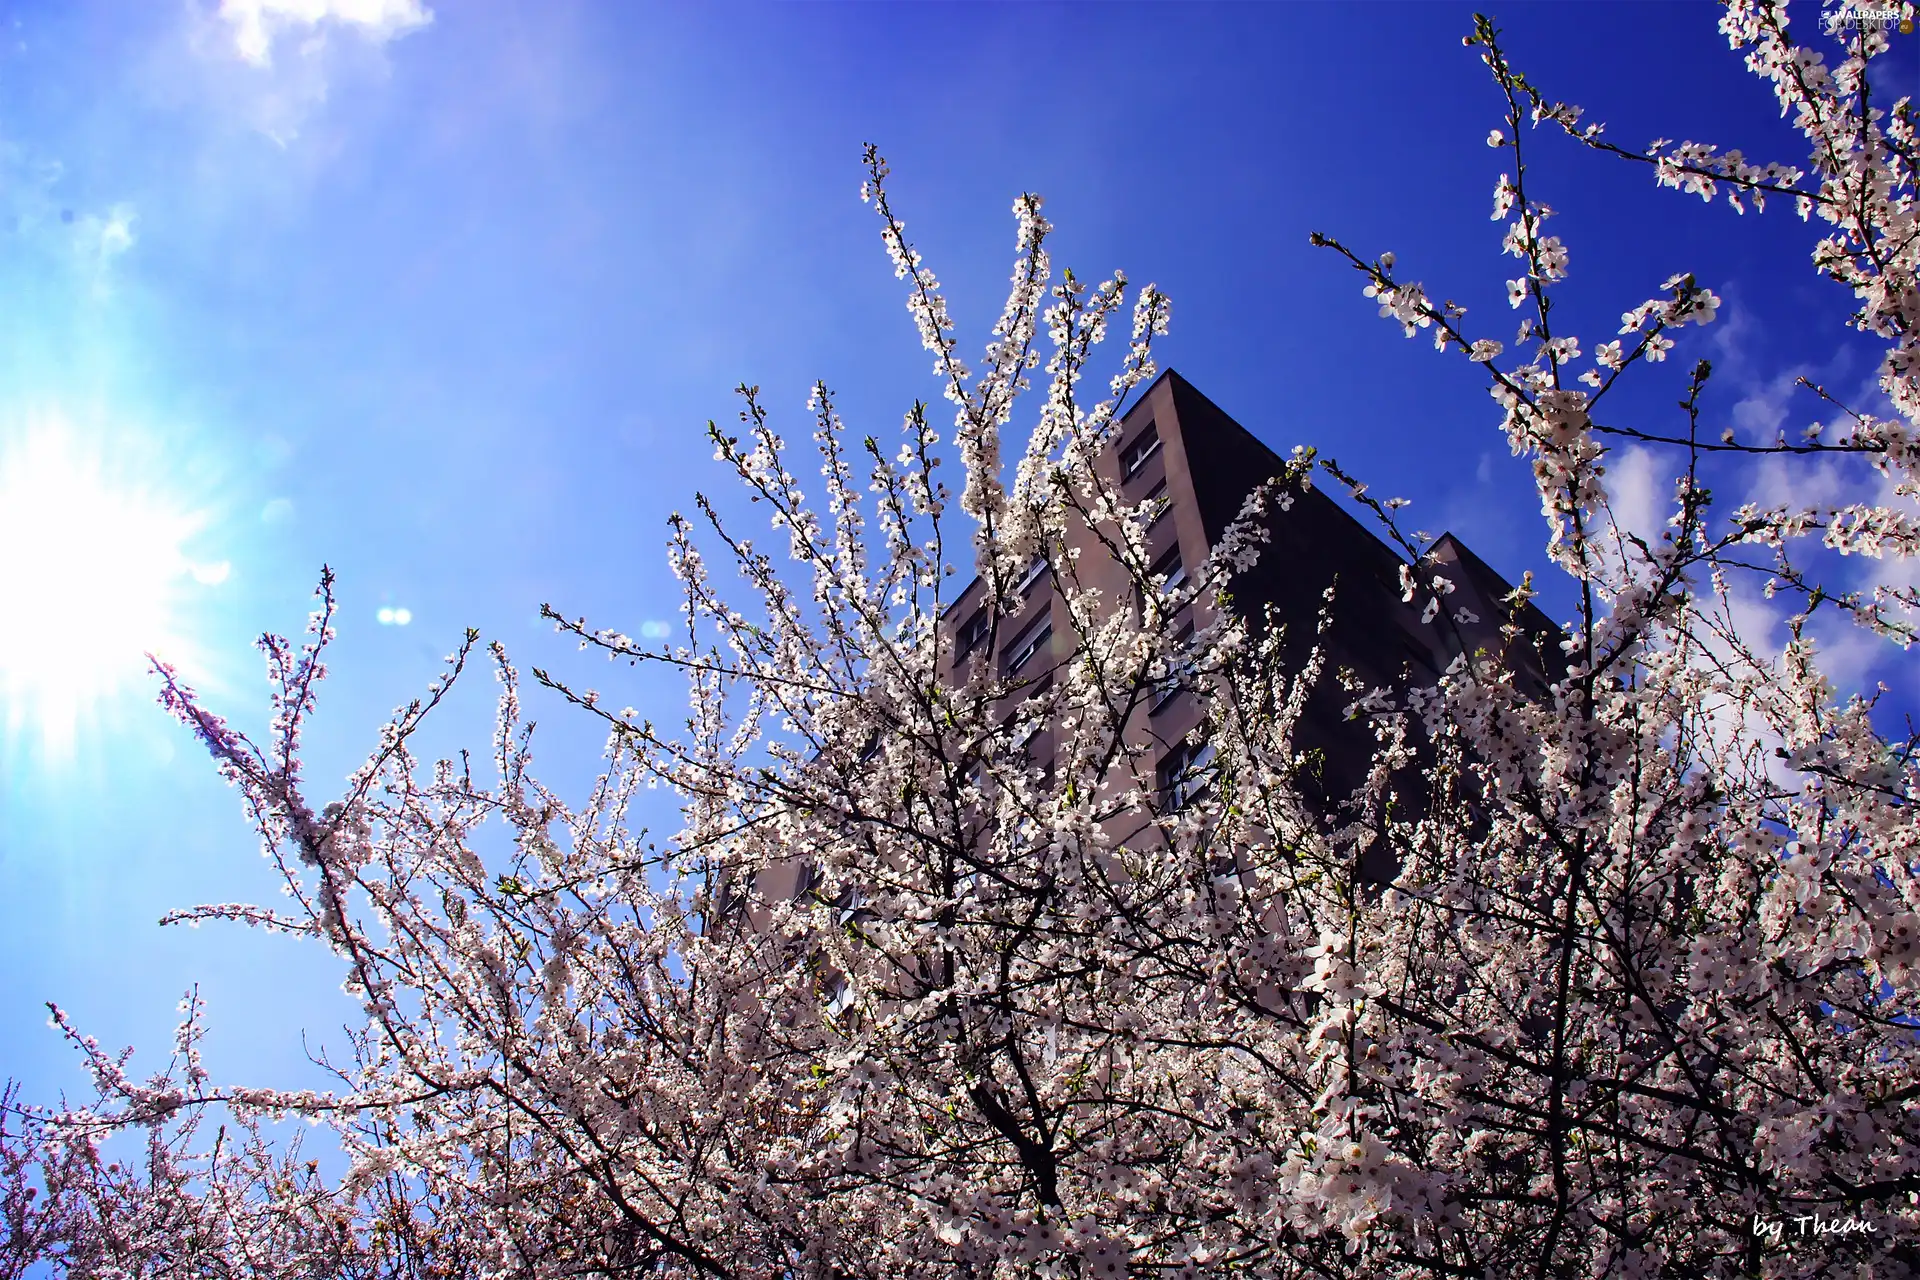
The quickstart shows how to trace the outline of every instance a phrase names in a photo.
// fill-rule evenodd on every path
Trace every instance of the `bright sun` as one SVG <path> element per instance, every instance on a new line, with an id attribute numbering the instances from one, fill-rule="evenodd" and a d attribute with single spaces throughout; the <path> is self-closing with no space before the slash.
<path id="1" fill-rule="evenodd" d="M 77 720 L 96 702 L 142 676 L 145 652 L 179 648 L 173 626 L 177 600 L 188 580 L 215 583 L 225 576 L 227 565 L 195 565 L 182 548 L 204 520 L 173 507 L 149 483 L 124 475 L 99 448 L 84 449 L 67 429 L 42 425 L 0 446 L 0 694 L 10 733 L 35 720 L 48 746 L 71 742 Z"/>

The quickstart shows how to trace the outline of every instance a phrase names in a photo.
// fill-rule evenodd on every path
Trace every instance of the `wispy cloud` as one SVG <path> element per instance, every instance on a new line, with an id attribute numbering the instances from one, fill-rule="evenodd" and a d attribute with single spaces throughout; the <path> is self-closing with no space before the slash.
<path id="1" fill-rule="evenodd" d="M 1754 388 L 1733 406 L 1732 415 L 1734 426 L 1749 443 L 1761 445 L 1771 444 L 1786 419 L 1789 399 L 1797 392 L 1797 381 L 1803 371 L 1796 368 L 1785 372 Z"/>
<path id="2" fill-rule="evenodd" d="M 218 16 L 232 28 L 234 50 L 244 61 L 263 68 L 272 65 L 274 44 L 282 35 L 298 39 L 301 56 L 311 54 L 314 41 L 324 41 L 328 28 L 342 29 L 375 44 L 383 44 L 429 23 L 433 16 L 419 0 L 222 0 Z"/>
<path id="3" fill-rule="evenodd" d="M 132 205 L 122 202 L 101 213 L 76 216 L 70 211 L 63 211 L 63 221 L 71 228 L 73 252 L 82 270 L 90 276 L 95 297 L 104 297 L 109 291 L 109 272 L 115 260 L 133 248 L 136 242 L 135 226 L 136 216 Z"/>
<path id="4" fill-rule="evenodd" d="M 1798 385 L 1801 376 L 1834 388 L 1844 401 L 1887 410 L 1873 374 L 1862 372 L 1857 348 L 1840 347 L 1819 364 L 1765 369 L 1753 353 L 1763 335 L 1734 307 L 1730 326 L 1715 336 L 1716 391 L 1722 396 L 1708 410 L 1714 431 L 1729 421 L 1738 439 L 1751 445 L 1770 445 L 1783 434 L 1796 443 L 1816 416 L 1828 439 L 1845 432 L 1845 414 Z M 1820 512 L 1863 502 L 1914 511 L 1914 502 L 1857 458 L 1838 456 L 1722 457 L 1705 461 L 1703 476 L 1723 496 L 1713 509 L 1721 521 L 1740 503 Z M 1760 574 L 1731 573 L 1716 577 L 1721 596 L 1703 573 L 1695 582 L 1701 605 L 1720 625 L 1696 636 L 1702 646 L 1692 657 L 1702 675 L 1726 670 L 1782 674 L 1789 618 L 1807 610 L 1804 598 L 1766 591 L 1764 568 Z M 1614 573 L 1642 558 L 1629 536 L 1656 545 L 1676 509 L 1675 478 L 1686 457 L 1634 444 L 1610 451 L 1606 464 L 1608 538 L 1602 540 L 1602 553 Z M 1813 645 L 1815 665 L 1840 696 L 1871 693 L 1878 678 L 1893 681 L 1908 698 L 1915 693 L 1899 649 L 1829 607 L 1803 617 L 1802 637 Z M 1798 787 L 1800 779 L 1772 753 L 1782 742 L 1777 726 L 1765 722 L 1744 702 L 1728 693 L 1703 697 L 1698 731 L 1732 749 L 1759 743 L 1757 761 L 1781 786 Z M 1920 562 L 1843 555 L 1823 547 L 1817 535 L 1794 544 L 1794 561 L 1835 590 L 1870 590 L 1878 584 L 1909 585 L 1920 580 Z M 1763 566 L 1768 556 L 1758 551 L 1741 557 Z M 1727 417 L 1714 420 L 1716 404 Z"/>
<path id="5" fill-rule="evenodd" d="M 1609 502 L 1616 527 L 1623 533 L 1630 533 L 1650 542 L 1657 542 L 1668 515 L 1667 505 L 1672 493 L 1672 478 L 1662 473 L 1660 462 L 1653 451 L 1638 445 L 1630 445 L 1609 457 L 1607 464 Z"/>
<path id="6" fill-rule="evenodd" d="M 434 15 L 422 0 L 222 0 L 217 10 L 190 4 L 184 24 L 156 59 L 162 97 L 202 99 L 218 117 L 285 147 L 296 141 L 329 98 L 332 87 L 345 73 L 385 75 L 385 49 L 394 42 L 431 24 Z"/>
<path id="7" fill-rule="evenodd" d="M 136 206 L 127 199 L 96 205 L 85 198 L 83 183 L 77 191 L 61 163 L 37 155 L 21 142 L 0 139 L 0 224 L 13 238 L 13 256 L 16 262 L 24 258 L 70 269 L 82 293 L 101 299 L 109 296 L 114 265 L 138 243 Z"/>
<path id="8" fill-rule="evenodd" d="M 1846 414 L 1799 385 L 1801 378 L 1834 388 L 1842 400 L 1871 412 L 1890 412 L 1872 368 L 1863 368 L 1858 345 L 1842 344 L 1819 366 L 1801 365 L 1761 378 L 1750 350 L 1757 336 L 1736 308 L 1733 325 L 1716 337 L 1719 355 L 1735 370 L 1733 381 L 1741 394 L 1731 410 L 1732 424 L 1743 442 L 1765 446 L 1781 438 L 1800 443 L 1807 427 L 1817 425 L 1828 440 L 1851 429 Z M 1764 457 L 1736 467 L 1729 489 L 1762 507 L 1825 511 L 1862 503 L 1914 511 L 1914 500 L 1896 492 L 1893 483 L 1854 457 L 1834 455 L 1810 457 Z M 1905 670 L 1897 648 L 1830 609 L 1811 617 L 1805 634 L 1817 644 L 1820 668 L 1842 693 L 1869 689 L 1875 675 Z M 1797 546 L 1795 559 L 1839 589 L 1871 592 L 1877 585 L 1908 586 L 1920 578 L 1920 567 L 1914 561 L 1838 555 L 1810 541 Z M 1771 604 L 1765 608 L 1782 624 L 1786 612 Z M 1762 608 L 1756 600 L 1745 601 L 1749 608 Z"/>

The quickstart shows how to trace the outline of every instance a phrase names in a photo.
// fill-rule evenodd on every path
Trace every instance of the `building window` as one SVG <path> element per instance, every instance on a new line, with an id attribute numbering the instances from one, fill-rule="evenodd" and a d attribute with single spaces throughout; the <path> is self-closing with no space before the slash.
<path id="1" fill-rule="evenodd" d="M 1149 422 L 1145 429 L 1122 451 L 1121 458 L 1122 480 L 1130 480 L 1136 476 L 1160 448 L 1160 441 L 1155 423 Z"/>
<path id="2" fill-rule="evenodd" d="M 1164 577 L 1165 581 L 1159 589 L 1163 595 L 1171 595 L 1187 582 L 1187 576 L 1183 565 L 1179 547 L 1176 545 L 1161 557 L 1150 570 L 1151 576 Z"/>
<path id="3" fill-rule="evenodd" d="M 1149 716 L 1156 716 L 1172 705 L 1191 682 L 1195 674 L 1195 664 L 1190 648 L 1195 636 L 1194 623 L 1187 621 L 1173 640 L 1177 654 L 1170 658 L 1168 674 L 1154 685 L 1149 705 Z"/>
<path id="4" fill-rule="evenodd" d="M 1171 508 L 1172 502 L 1167 492 L 1167 482 L 1163 477 L 1146 496 L 1143 503 L 1147 528 L 1152 529 L 1167 515 Z"/>
<path id="5" fill-rule="evenodd" d="M 1030 592 L 1034 585 L 1044 577 L 1048 568 L 1048 562 L 1044 554 L 1037 556 L 1026 570 L 1016 586 L 1016 591 L 1024 597 Z"/>
<path id="6" fill-rule="evenodd" d="M 1199 739 L 1189 739 L 1171 749 L 1159 766 L 1159 783 L 1168 811 L 1177 811 L 1187 808 L 1205 796 L 1214 779 L 1212 766 L 1215 753 L 1212 744 Z"/>
<path id="7" fill-rule="evenodd" d="M 1051 786 L 1055 778 L 1055 753 L 1052 734 L 1047 731 L 1048 726 L 1036 723 L 1020 733 L 1016 739 L 1015 745 L 1020 757 L 1030 769 L 1036 767 L 1041 770 L 1046 785 Z"/>
<path id="8" fill-rule="evenodd" d="M 1050 616 L 1043 616 L 1030 625 L 1009 647 L 1006 671 L 1009 676 L 1017 673 L 1048 646 L 1052 633 Z"/>
<path id="9" fill-rule="evenodd" d="M 955 662 L 961 661 L 988 638 L 991 628 L 987 609 L 982 605 L 961 627 L 956 634 L 956 645 Z"/>

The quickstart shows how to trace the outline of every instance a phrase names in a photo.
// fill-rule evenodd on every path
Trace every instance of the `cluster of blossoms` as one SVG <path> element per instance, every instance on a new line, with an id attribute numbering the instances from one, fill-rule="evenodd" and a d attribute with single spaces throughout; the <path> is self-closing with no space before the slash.
<path id="1" fill-rule="evenodd" d="M 865 193 L 950 403 L 975 569 L 1003 614 L 1041 563 L 1070 622 L 1043 671 L 953 679 L 951 496 L 935 475 L 940 436 L 916 406 L 893 449 L 844 426 L 825 387 L 813 391 L 811 465 L 800 466 L 753 389 L 715 454 L 770 516 L 781 554 L 758 549 L 709 503 L 671 525 L 670 559 L 685 588 L 683 635 L 659 648 L 549 612 L 585 649 L 685 673 L 689 711 L 673 731 L 536 669 L 535 679 L 608 725 L 607 772 L 572 806 L 537 781 L 515 667 L 493 649 L 501 691 L 491 779 L 413 757 L 410 740 L 472 655 L 395 718 L 337 801 L 311 805 L 297 762 L 332 616 L 330 577 L 304 647 L 268 640 L 275 716 L 262 746 L 216 718 L 163 666 L 163 697 L 240 790 L 293 903 L 279 912 L 230 903 L 181 913 L 309 935 L 336 952 L 365 1015 L 333 1093 L 221 1088 L 199 1064 L 200 1008 L 191 1006 L 170 1068 L 145 1082 L 66 1024 L 100 1095 L 89 1108 L 0 1107 L 0 1274 L 329 1276 L 1313 1276 L 1889 1274 L 1919 1266 L 1920 1128 L 1913 996 L 1920 978 L 1920 762 L 1827 680 L 1798 617 L 1779 656 L 1739 626 L 1731 582 L 1745 572 L 1904 640 L 1905 596 L 1824 589 L 1801 549 L 1900 559 L 1920 551 L 1910 506 L 1747 507 L 1718 523 L 1699 470 L 1707 454 L 1866 457 L 1906 500 L 1914 494 L 1916 245 L 1907 107 L 1870 108 L 1866 64 L 1885 44 L 1864 32 L 1836 71 L 1790 40 L 1781 5 L 1735 2 L 1723 25 L 1808 134 L 1818 183 L 1699 148 L 1622 152 L 1508 66 L 1488 23 L 1473 35 L 1508 103 L 1494 211 L 1522 268 L 1517 351 L 1462 331 L 1464 311 L 1343 248 L 1384 317 L 1485 369 L 1509 447 L 1531 459 L 1552 553 L 1583 601 L 1553 652 L 1530 652 L 1524 581 L 1489 645 L 1468 646 L 1425 688 L 1365 688 L 1331 670 L 1314 631 L 1217 607 L 1314 468 L 1303 451 L 1178 585 L 1153 572 L 1149 505 L 1127 502 L 1107 468 L 1124 399 L 1150 379 L 1168 304 L 1151 286 L 1132 293 L 1128 353 L 1091 404 L 1081 385 L 1110 326 L 1128 321 L 1128 282 L 1053 279 L 1038 198 L 1017 201 L 1014 282 L 978 377 L 962 366 L 939 285 L 905 235 L 872 152 Z M 1860 299 L 1857 327 L 1891 345 L 1882 381 L 1893 410 L 1829 444 L 1787 447 L 1701 441 L 1708 370 L 1693 370 L 1679 430 L 1606 425 L 1594 415 L 1616 379 L 1667 354 L 1681 325 L 1713 321 L 1719 300 L 1690 276 L 1672 277 L 1592 349 L 1550 322 L 1569 259 L 1528 190 L 1521 130 L 1546 125 L 1702 194 L 1789 191 L 1834 228 L 1814 260 Z M 1651 543 L 1613 521 L 1604 461 L 1623 440 L 1685 459 L 1666 536 Z M 1170 790 L 1142 721 L 1169 680 L 1210 694 L 1204 777 Z M 1358 786 L 1327 803 L 1297 730 L 1332 685 L 1373 752 Z M 1396 509 L 1327 463 L 1409 553 L 1401 591 L 1438 633 L 1473 626 L 1435 554 L 1399 532 Z M 261 1122 L 289 1115 L 327 1123 L 350 1161 L 337 1184 L 259 1136 Z M 1796 1253 L 1752 1226 L 1801 1214 L 1870 1218 L 1877 1231 Z M 651 842 L 629 816 L 649 787 L 679 799 L 681 830 Z M 1046 397 L 1008 479 L 1002 437 L 1041 368 Z M 1078 559 L 1087 530 L 1132 581 L 1120 600 Z M 148 1139 L 138 1162 L 110 1163 L 105 1143 L 125 1129 Z M 219 1106 L 236 1122 L 208 1143 L 201 1119 Z M 723 588 L 704 547 L 745 580 Z"/>

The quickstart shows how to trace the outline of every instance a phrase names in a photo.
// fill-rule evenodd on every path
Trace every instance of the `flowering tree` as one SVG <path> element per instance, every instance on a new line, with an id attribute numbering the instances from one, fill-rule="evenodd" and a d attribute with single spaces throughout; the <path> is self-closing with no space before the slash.
<path id="1" fill-rule="evenodd" d="M 1920 1262 L 1913 1001 L 1920 934 L 1913 743 L 1883 737 L 1866 702 L 1827 682 L 1806 621 L 1823 604 L 1902 645 L 1914 636 L 1910 586 L 1845 586 L 1853 560 L 1912 557 L 1920 390 L 1912 115 L 1870 101 L 1880 30 L 1855 26 L 1839 66 L 1789 37 L 1784 6 L 1736 0 L 1721 24 L 1813 146 L 1806 173 L 1691 144 L 1621 150 L 1510 68 L 1488 22 L 1472 35 L 1506 101 L 1497 200 L 1524 318 L 1514 355 L 1378 259 L 1316 237 L 1363 273 L 1383 315 L 1482 366 L 1513 450 L 1532 458 L 1552 555 L 1579 599 L 1546 688 L 1519 676 L 1524 585 L 1496 645 L 1468 646 L 1433 686 L 1349 690 L 1352 717 L 1375 741 L 1372 770 L 1340 804 L 1313 803 L 1297 731 L 1326 661 L 1301 619 L 1247 618 L 1224 600 L 1313 466 L 1299 453 L 1184 584 L 1171 587 L 1149 567 L 1146 509 L 1125 503 L 1104 466 L 1122 400 L 1149 377 L 1168 304 L 1150 285 L 1132 295 L 1130 347 L 1098 399 L 1082 389 L 1107 328 L 1129 314 L 1127 281 L 1052 280 L 1039 199 L 1019 199 L 1014 284 L 977 376 L 964 367 L 937 281 L 905 238 L 873 152 L 865 191 L 949 403 L 962 482 L 955 513 L 928 407 L 909 411 L 897 450 L 849 433 L 816 387 L 811 486 L 753 390 L 715 453 L 771 518 L 778 550 L 759 548 L 705 500 L 670 533 L 685 600 L 683 636 L 654 648 L 549 611 L 587 649 L 685 672 L 689 715 L 672 731 L 537 669 L 535 679 L 609 725 L 607 772 L 576 807 L 535 781 L 514 666 L 493 647 L 501 693 L 492 778 L 412 756 L 409 740 L 474 654 L 471 634 L 440 683 L 399 713 L 336 801 L 314 808 L 298 764 L 334 603 L 329 576 L 305 645 L 262 641 L 277 692 L 261 744 L 212 716 L 164 664 L 161 696 L 238 788 L 293 898 L 288 911 L 222 904 L 179 913 L 306 935 L 337 952 L 366 1016 L 331 1092 L 218 1087 L 199 1063 L 200 1007 L 190 1001 L 171 1068 L 143 1083 L 57 1014 L 99 1087 L 91 1108 L 0 1107 L 0 1275 L 46 1261 L 72 1274 L 553 1275 L 1729 1275 L 1904 1274 Z M 1521 160 L 1528 124 L 1652 167 L 1658 182 L 1740 205 L 1774 197 L 1827 224 L 1814 265 L 1856 292 L 1855 327 L 1886 342 L 1883 413 L 1845 410 L 1831 440 L 1713 439 L 1707 365 L 1695 367 L 1676 422 L 1609 423 L 1614 383 L 1664 359 L 1679 326 L 1712 321 L 1718 299 L 1690 276 L 1669 280 L 1588 355 L 1554 313 L 1569 260 Z M 1074 627 L 1046 672 L 949 678 L 956 523 L 1000 617 L 1039 557 Z M 1857 462 L 1879 488 L 1858 504 L 1716 511 L 1706 478 L 1758 456 L 1803 468 Z M 1140 723 L 1168 679 L 1210 689 L 1209 758 L 1169 788 Z M 1625 443 L 1672 452 L 1681 476 L 1664 532 L 1633 531 L 1611 510 L 1604 461 Z M 1437 629 L 1464 627 L 1441 569 L 1345 471 L 1329 466 L 1411 554 L 1403 586 Z M 261 1135 L 263 1119 L 324 1120 L 351 1160 L 337 1185 Z M 1746 581 L 1798 603 L 1782 653 L 1741 621 Z M 683 829 L 653 844 L 626 817 L 646 787 L 680 799 Z M 1044 359 L 1045 395 L 1025 451 L 1004 467 L 1002 437 Z M 1096 590 L 1089 555 L 1125 568 L 1131 600 Z M 109 1163 L 109 1134 L 144 1133 L 140 1156 Z M 708 567 L 714 548 L 745 584 L 724 586 Z M 488 856 L 488 822 L 512 834 L 508 853 Z M 1051 761 L 1024 745 L 1045 726 Z"/>

